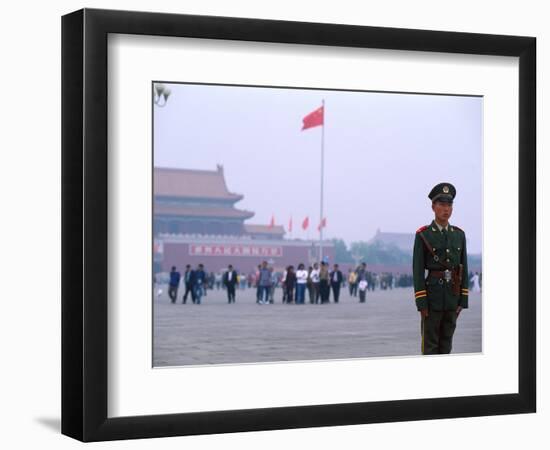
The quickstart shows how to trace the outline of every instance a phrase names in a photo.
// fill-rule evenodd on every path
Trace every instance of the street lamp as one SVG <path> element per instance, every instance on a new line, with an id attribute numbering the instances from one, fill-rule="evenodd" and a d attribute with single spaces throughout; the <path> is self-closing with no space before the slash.
<path id="1" fill-rule="evenodd" d="M 363 258 L 362 255 L 357 252 L 353 252 L 351 256 L 355 263 L 355 265 L 356 269 L 359 265 L 359 261 Z"/>
<path id="2" fill-rule="evenodd" d="M 163 84 L 158 83 L 154 85 L 154 104 L 160 107 L 164 107 L 166 105 L 168 97 L 170 96 L 171 92 L 171 90 L 163 85 Z"/>

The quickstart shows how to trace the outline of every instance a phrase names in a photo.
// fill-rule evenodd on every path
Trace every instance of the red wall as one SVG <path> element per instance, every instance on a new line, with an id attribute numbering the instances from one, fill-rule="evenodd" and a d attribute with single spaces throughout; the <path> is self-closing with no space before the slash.
<path id="1" fill-rule="evenodd" d="M 308 263 L 308 247 L 292 246 L 287 246 L 279 244 L 273 244 L 274 247 L 282 247 L 282 257 L 248 256 L 226 256 L 222 255 L 212 256 L 198 256 L 189 254 L 189 244 L 177 243 L 164 243 L 164 255 L 162 265 L 162 271 L 170 271 L 171 266 L 176 266 L 179 270 L 183 270 L 186 264 L 190 264 L 194 268 L 200 263 L 204 264 L 206 272 L 212 271 L 216 272 L 226 268 L 231 263 L 235 269 L 244 273 L 248 273 L 253 270 L 264 260 L 274 260 L 273 265 L 275 269 L 281 269 L 289 265 L 294 265 L 296 268 L 299 263 L 304 263 L 307 269 Z M 327 247 L 323 251 L 328 257 L 331 264 L 334 262 L 334 249 L 331 247 Z"/>

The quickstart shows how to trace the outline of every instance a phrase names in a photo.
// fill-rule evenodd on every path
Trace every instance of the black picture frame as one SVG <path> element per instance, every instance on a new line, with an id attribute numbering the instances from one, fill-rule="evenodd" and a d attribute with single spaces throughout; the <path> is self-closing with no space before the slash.
<path id="1" fill-rule="evenodd" d="M 536 412 L 536 71 L 536 38 L 530 37 L 479 34 L 236 18 L 85 9 L 62 17 L 62 433 L 83 441 L 91 441 L 218 433 L 479 416 Z M 514 56 L 519 58 L 519 135 L 518 148 L 519 170 L 519 270 L 518 275 L 519 384 L 517 393 L 506 394 L 270 408 L 108 418 L 107 413 L 108 386 L 107 329 L 108 218 L 107 151 L 107 38 L 110 33 L 284 43 L 488 55 Z"/>

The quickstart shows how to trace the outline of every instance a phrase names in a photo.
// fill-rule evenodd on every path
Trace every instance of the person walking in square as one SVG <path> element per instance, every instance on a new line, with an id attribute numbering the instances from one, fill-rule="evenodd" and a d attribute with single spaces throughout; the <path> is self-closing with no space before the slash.
<path id="1" fill-rule="evenodd" d="M 284 271 L 282 275 L 281 282 L 283 296 L 282 297 L 282 302 L 283 304 L 288 302 L 287 296 L 286 283 L 286 277 L 290 266 L 287 266 Z"/>
<path id="2" fill-rule="evenodd" d="M 286 304 L 294 303 L 295 298 L 294 298 L 296 283 L 296 274 L 294 270 L 294 266 L 289 265 L 286 272 L 285 285 L 284 290 L 285 288 Z"/>
<path id="3" fill-rule="evenodd" d="M 314 263 L 313 268 L 310 275 L 312 286 L 313 291 L 314 303 L 318 304 L 319 303 L 320 295 L 320 272 L 318 263 Z"/>
<path id="4" fill-rule="evenodd" d="M 368 280 L 369 274 L 367 271 L 367 266 L 365 262 L 362 262 L 356 272 L 357 276 L 356 279 L 357 287 L 359 294 L 359 303 L 366 303 L 366 297 L 367 289 L 369 285 L 369 281 Z"/>
<path id="5" fill-rule="evenodd" d="M 271 283 L 269 289 L 269 303 L 272 304 L 274 303 L 275 290 L 279 282 L 279 278 L 277 273 L 275 272 L 273 267 L 269 267 L 269 270 L 271 279 Z"/>
<path id="6" fill-rule="evenodd" d="M 355 296 L 356 298 L 357 294 L 357 284 L 356 279 L 357 281 L 357 275 L 355 271 L 351 267 L 349 270 L 348 277 L 349 293 L 351 297 Z"/>
<path id="7" fill-rule="evenodd" d="M 261 304 L 261 300 L 262 290 L 260 284 L 260 273 L 262 269 L 262 264 L 258 265 L 257 269 L 254 274 L 254 279 L 256 290 L 256 303 Z"/>
<path id="8" fill-rule="evenodd" d="M 205 286 L 207 281 L 207 277 L 203 264 L 199 264 L 196 270 L 195 275 L 195 304 L 201 304 L 201 299 L 205 292 Z"/>
<path id="9" fill-rule="evenodd" d="M 334 264 L 333 270 L 330 274 L 330 283 L 333 293 L 334 299 L 334 303 L 339 303 L 339 298 L 341 285 L 343 281 L 343 275 L 339 268 L 339 264 Z"/>
<path id="10" fill-rule="evenodd" d="M 180 272 L 177 271 L 175 266 L 172 266 L 171 268 L 169 284 L 168 294 L 173 304 L 176 302 L 177 294 L 180 282 L 181 276 Z"/>
<path id="11" fill-rule="evenodd" d="M 320 282 L 319 287 L 320 291 L 321 303 L 324 304 L 329 303 L 330 289 L 330 276 L 328 268 L 328 264 L 324 261 L 322 261 L 320 270 L 319 275 Z"/>
<path id="12" fill-rule="evenodd" d="M 296 273 L 296 304 L 305 304 L 305 295 L 306 287 L 308 279 L 308 273 L 305 269 L 305 265 L 301 263 L 298 265 L 298 269 Z"/>
<path id="13" fill-rule="evenodd" d="M 232 264 L 228 264 L 228 269 L 223 275 L 223 284 L 227 290 L 228 304 L 235 303 L 235 287 L 238 282 L 238 278 L 237 273 L 233 268 Z"/>
<path id="14" fill-rule="evenodd" d="M 312 305 L 315 301 L 315 298 L 313 285 L 311 275 L 313 270 L 313 266 L 309 266 L 307 272 L 307 279 L 306 286 L 310 302 Z"/>
<path id="15" fill-rule="evenodd" d="M 258 275 L 259 301 L 260 304 L 268 304 L 270 300 L 270 290 L 272 282 L 272 278 L 271 273 L 267 265 L 267 261 L 263 261 L 260 267 Z"/>
<path id="16" fill-rule="evenodd" d="M 185 287 L 185 291 L 182 299 L 182 303 L 186 305 L 187 298 L 190 293 L 193 304 L 196 300 L 195 297 L 195 283 L 196 279 L 195 275 L 195 271 L 191 269 L 191 265 L 187 264 L 186 269 L 184 273 L 183 279 Z"/>
<path id="17" fill-rule="evenodd" d="M 478 272 L 474 272 L 476 273 L 471 277 L 472 289 L 473 292 L 477 293 L 481 292 L 480 285 L 480 279 L 479 274 Z"/>

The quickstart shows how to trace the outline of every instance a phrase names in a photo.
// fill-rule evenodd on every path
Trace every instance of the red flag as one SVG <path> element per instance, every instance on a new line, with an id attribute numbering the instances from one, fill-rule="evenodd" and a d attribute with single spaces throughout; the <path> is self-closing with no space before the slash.
<path id="1" fill-rule="evenodd" d="M 303 220 L 302 225 L 303 230 L 306 230 L 308 228 L 309 224 L 309 218 L 308 216 Z"/>
<path id="2" fill-rule="evenodd" d="M 291 232 L 292 232 L 292 217 L 290 217 L 289 222 L 288 231 Z"/>
<path id="3" fill-rule="evenodd" d="M 275 225 L 275 219 L 273 214 L 270 222 L 269 227 L 269 228 L 273 228 Z"/>
<path id="4" fill-rule="evenodd" d="M 324 124 L 324 106 L 320 107 L 303 118 L 303 124 L 302 131 L 310 128 Z"/>
<path id="5" fill-rule="evenodd" d="M 323 218 L 317 229 L 318 229 L 319 232 L 322 229 L 320 228 L 325 228 L 326 226 L 326 218 L 327 217 Z"/>

